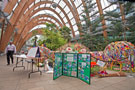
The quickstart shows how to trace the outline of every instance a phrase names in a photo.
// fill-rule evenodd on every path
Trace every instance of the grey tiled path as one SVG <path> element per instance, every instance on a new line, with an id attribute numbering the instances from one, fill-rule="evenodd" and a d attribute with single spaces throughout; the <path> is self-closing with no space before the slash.
<path id="1" fill-rule="evenodd" d="M 27 71 L 27 67 L 26 68 L 24 71 L 23 68 L 22 68 L 15 69 L 14 73 L 13 70 L 12 70 L 14 66 L 15 65 L 11 65 L 7 66 L 6 63 L 6 57 L 4 56 L 0 56 L 0 90 L 135 90 L 135 77 L 119 77 L 101 78 L 95 77 L 91 78 L 91 85 L 89 85 L 82 81 L 76 78 L 68 77 L 63 76 L 55 80 L 53 80 L 53 75 L 51 74 L 46 74 L 44 71 L 42 75 L 41 75 L 38 73 L 32 74 L 30 80 L 28 77 L 29 70 L 30 66 Z M 27 64 L 25 62 L 25 66 L 27 66 Z M 41 70 L 43 70 L 42 67 Z"/>

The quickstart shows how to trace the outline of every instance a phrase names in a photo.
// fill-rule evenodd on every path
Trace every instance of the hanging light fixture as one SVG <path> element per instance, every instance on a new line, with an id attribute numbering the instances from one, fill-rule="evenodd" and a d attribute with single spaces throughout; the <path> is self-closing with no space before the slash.
<path id="1" fill-rule="evenodd" d="M 53 3 L 52 6 L 54 8 L 58 7 L 57 6 L 57 3 Z"/>

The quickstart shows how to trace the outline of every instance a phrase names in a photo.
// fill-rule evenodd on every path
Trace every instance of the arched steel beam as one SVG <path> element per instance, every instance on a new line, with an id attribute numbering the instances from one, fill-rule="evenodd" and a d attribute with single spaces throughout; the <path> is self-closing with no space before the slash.
<path id="1" fill-rule="evenodd" d="M 70 0 L 72 4 L 73 8 L 73 11 L 75 14 L 75 16 L 73 15 L 75 18 L 76 16 L 76 21 L 77 25 L 80 31 L 81 29 L 82 31 L 82 26 L 79 26 L 81 25 L 81 22 L 79 16 L 79 12 L 78 14 L 77 7 L 75 5 L 74 1 L 72 0 Z M 70 3 L 66 0 L 64 0 L 64 1 Z M 83 33 L 79 32 L 80 35 Z M 69 8 L 71 8 L 71 7 L 70 5 Z M 80 24 L 80 25 L 79 25 L 77 24 Z M 72 10 L 72 9 L 71 9 L 71 10 Z"/>
<path id="2" fill-rule="evenodd" d="M 41 19 L 37 20 L 38 22 L 39 23 L 44 22 L 42 23 L 49 22 L 50 24 L 54 24 L 58 30 L 59 28 L 59 26 L 55 25 L 57 24 L 52 21 L 47 19 Z"/>
<path id="3" fill-rule="evenodd" d="M 29 9 L 26 13 L 26 14 L 21 17 L 20 22 L 19 24 L 17 25 L 22 25 L 24 23 L 25 22 L 27 21 L 24 21 L 23 20 L 24 20 L 25 17 L 26 19 L 26 16 L 29 16 L 30 19 L 30 14 L 29 13 L 33 10 L 40 5 L 45 4 L 51 4 L 56 2 L 48 1 L 42 1 L 37 3 Z M 66 18 L 69 24 L 72 31 L 73 37 L 75 37 L 75 33 L 74 32 L 73 27 L 70 20 L 68 16 L 61 6 L 57 5 L 57 9 L 58 8 L 62 11 Z M 22 22 L 23 21 L 24 22 L 22 23 L 20 23 Z"/>
<path id="4" fill-rule="evenodd" d="M 23 35 L 29 31 L 26 30 L 32 30 L 30 28 L 32 27 L 29 27 L 35 25 L 34 22 L 35 24 L 35 20 L 36 22 L 38 18 L 43 17 L 50 17 L 50 18 L 55 20 L 62 28 L 63 25 L 59 22 L 60 21 L 55 18 L 55 17 L 47 15 L 39 15 L 41 16 L 37 16 L 31 19 L 32 20 L 27 23 L 29 24 L 25 24 L 27 25 L 23 28 L 22 29 L 24 30 L 20 35 L 19 33 L 15 35 L 14 42 L 15 46 L 19 39 L 20 40 L 19 38 L 21 37 L 21 34 Z"/>
<path id="5" fill-rule="evenodd" d="M 23 22 L 19 24 L 18 24 L 17 28 L 19 28 L 20 29 L 18 33 L 20 33 L 22 29 L 20 28 L 23 28 L 25 23 L 28 22 L 29 18 L 31 17 L 39 11 L 42 10 L 46 9 L 51 11 L 57 14 L 58 16 L 61 20 L 64 25 L 65 25 L 65 23 L 61 17 L 57 12 L 52 9 L 46 8 L 41 8 L 34 11 L 34 12 L 29 15 L 29 17 L 24 17 Z"/>
<path id="6" fill-rule="evenodd" d="M 18 5 L 14 11 L 14 12 L 11 18 L 10 19 L 10 23 L 12 24 L 8 24 L 5 32 L 4 33 L 2 40 L 1 39 L 2 44 L 0 44 L 1 48 L 0 46 L 0 51 L 4 52 L 5 49 L 12 35 L 15 28 L 15 26 L 21 16 L 24 12 L 26 7 L 28 7 L 26 3 L 28 1 L 26 0 L 21 0 L 20 3 L 22 3 Z M 8 5 L 13 4 L 17 4 L 14 2 L 17 0 L 14 0 L 11 4 L 11 1 L 10 1 L 4 10 L 9 9 L 9 13 L 11 10 L 11 8 L 8 8 Z M 10 6 L 12 7 L 13 5 Z"/>
<path id="7" fill-rule="evenodd" d="M 13 1 L 10 0 L 9 1 L 3 11 L 9 14 L 11 13 L 13 9 L 16 4 L 16 2 L 19 0 L 11 0 Z"/>
<path id="8" fill-rule="evenodd" d="M 20 1 L 21 4 L 18 5 L 18 7 L 16 8 L 15 12 L 18 11 L 20 12 L 21 11 L 21 13 L 19 13 L 17 12 L 17 16 L 19 16 L 17 19 L 14 16 L 12 16 L 13 18 L 10 19 L 11 22 L 15 23 L 13 25 L 16 25 L 17 20 L 19 20 L 19 17 L 21 17 L 23 12 L 23 14 L 26 9 L 30 5 L 30 3 L 32 3 L 34 0 L 28 0 L 27 3 L 26 3 L 26 0 L 22 0 Z M 72 6 L 70 5 L 70 3 L 65 0 L 64 1 L 70 9 L 70 10 L 75 18 L 76 21 L 76 16 L 75 16 L 75 13 L 73 12 L 72 8 L 71 8 Z M 21 6 L 21 9 L 20 8 L 18 8 L 19 6 Z M 13 27 L 12 31 L 14 30 L 14 27 Z M 11 32 L 9 36 L 11 36 Z M 24 7 L 22 8 L 22 6 Z M 15 18 L 16 20 L 14 20 Z M 8 39 L 7 39 L 8 42 Z M 23 2 L 23 3 L 22 2 Z M 41 2 L 40 2 L 41 3 Z M 26 4 L 25 3 L 26 3 Z M 25 4 L 25 5 L 24 5 Z M 18 10 L 17 10 L 18 9 Z M 14 15 L 14 14 L 13 14 Z M 11 28 L 10 28 L 11 29 Z"/>
<path id="9" fill-rule="evenodd" d="M 66 26 L 66 25 L 62 18 L 59 14 L 60 13 L 57 13 L 54 9 L 47 7 L 43 7 L 45 8 L 41 8 L 34 10 L 35 11 L 31 13 L 29 12 L 31 14 L 23 16 L 23 19 L 20 20 L 20 23 L 26 23 L 29 19 L 31 17 L 37 13 L 42 10 L 48 10 L 54 12 L 60 19 L 62 23 Z M 17 28 L 20 28 L 21 26 L 22 25 L 18 23 Z"/>
<path id="10" fill-rule="evenodd" d="M 37 22 L 39 21 L 35 22 L 32 26 L 27 26 L 30 28 L 26 28 L 26 31 L 28 31 L 24 33 L 21 37 L 23 37 L 28 33 L 35 27 L 39 25 L 45 25 L 45 22 Z"/>
<path id="11" fill-rule="evenodd" d="M 36 31 L 37 31 L 37 34 L 35 35 L 43 34 L 42 29 L 37 29 L 35 30 L 34 30 L 28 34 L 28 35 L 23 38 L 19 44 L 19 46 L 18 44 L 16 48 L 17 50 L 18 51 L 19 51 L 28 39 L 32 37 L 33 35 L 34 37 L 33 32 Z"/>
<path id="12" fill-rule="evenodd" d="M 96 1 L 99 11 L 100 16 L 102 16 L 103 18 L 101 23 L 102 23 L 103 32 L 103 36 L 106 38 L 107 38 L 107 34 L 106 27 L 107 29 L 104 17 L 103 16 L 103 12 L 100 0 L 96 0 Z"/>
<path id="13" fill-rule="evenodd" d="M 63 25 L 58 19 L 53 16 L 43 14 L 41 15 L 36 16 L 33 18 L 28 22 L 27 22 L 26 26 L 25 26 L 19 29 L 21 30 L 18 31 L 19 35 L 21 33 L 23 36 L 23 33 L 28 32 L 24 29 L 27 28 L 30 23 L 31 25 L 35 23 L 34 22 L 38 19 L 42 17 L 48 17 L 54 20 L 62 27 Z"/>

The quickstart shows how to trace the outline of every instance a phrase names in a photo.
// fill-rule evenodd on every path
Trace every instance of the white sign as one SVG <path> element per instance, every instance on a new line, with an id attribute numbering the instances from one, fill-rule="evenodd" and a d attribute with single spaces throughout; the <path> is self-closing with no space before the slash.
<path id="1" fill-rule="evenodd" d="M 105 63 L 105 62 L 98 60 L 97 63 L 97 65 L 101 66 L 99 67 L 104 67 Z"/>
<path id="2" fill-rule="evenodd" d="M 28 52 L 27 57 L 32 57 L 33 59 L 36 55 L 38 48 L 39 47 L 33 47 L 35 48 L 31 48 Z"/>

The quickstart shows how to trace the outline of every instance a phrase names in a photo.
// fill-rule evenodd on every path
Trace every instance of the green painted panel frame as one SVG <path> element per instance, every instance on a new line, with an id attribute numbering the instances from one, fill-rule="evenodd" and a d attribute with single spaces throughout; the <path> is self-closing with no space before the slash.
<path id="1" fill-rule="evenodd" d="M 55 62 L 53 72 L 53 80 L 57 79 L 58 77 L 62 76 L 63 67 L 61 66 L 63 66 L 62 63 L 63 65 L 62 61 L 63 63 L 62 59 L 63 61 L 62 57 L 63 59 L 62 53 L 55 53 Z"/>
<path id="2" fill-rule="evenodd" d="M 91 66 L 91 55 L 88 53 L 79 54 L 75 53 L 55 53 L 55 60 L 54 69 L 53 78 L 54 80 L 63 75 L 66 76 L 80 78 L 78 79 L 82 80 L 87 83 L 90 84 L 90 80 L 91 76 L 90 78 Z"/>
<path id="3" fill-rule="evenodd" d="M 63 75 L 73 77 L 77 77 L 77 53 L 63 53 Z"/>
<path id="4" fill-rule="evenodd" d="M 85 54 L 87 53 L 83 54 L 78 54 L 78 78 L 89 84 L 90 84 L 90 77 L 91 65 L 90 67 L 91 63 L 90 65 L 91 59 L 91 58 L 90 54 Z"/>

